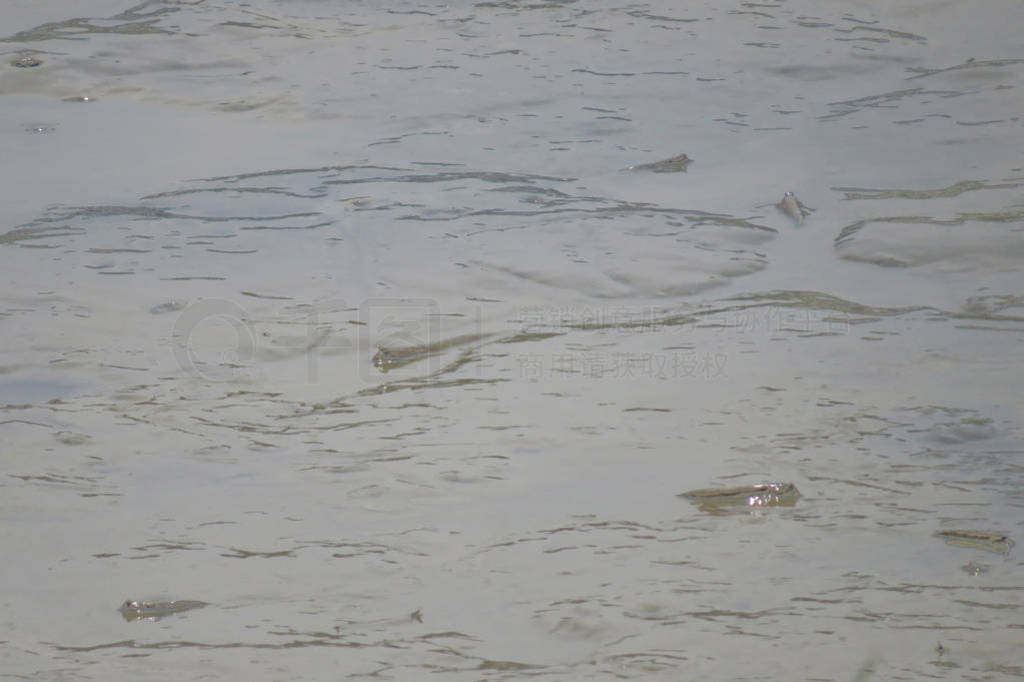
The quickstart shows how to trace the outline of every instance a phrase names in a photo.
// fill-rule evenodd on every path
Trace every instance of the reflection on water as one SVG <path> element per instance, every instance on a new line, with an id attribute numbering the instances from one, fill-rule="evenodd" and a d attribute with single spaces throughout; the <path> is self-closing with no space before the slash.
<path id="1" fill-rule="evenodd" d="M 0 404 L 24 403 L 24 404 L 45 402 L 63 397 L 73 392 L 77 386 L 73 384 L 50 379 L 38 378 L 17 378 L 13 379 L 0 380 Z"/>
<path id="2" fill-rule="evenodd" d="M 194 678 L 243 669 L 261 679 L 343 677 L 479 679 L 884 678 L 1020 676 L 1022 454 L 1019 397 L 1022 325 L 1020 111 L 1019 6 L 892 8 L 882 3 L 741 4 L 692 10 L 669 4 L 479 2 L 474 4 L 158 1 L 116 8 L 115 0 L 92 0 L 68 18 L 18 6 L 2 43 L 37 66 L 0 69 L 0 90 L 16 122 L 5 132 L 12 176 L 0 186 L 5 211 L 39 210 L 0 229 L 1 417 L 7 476 L 0 481 L 7 619 L 0 668 L 23 677 Z M 789 481 L 769 495 L 750 505 L 752 482 Z"/>

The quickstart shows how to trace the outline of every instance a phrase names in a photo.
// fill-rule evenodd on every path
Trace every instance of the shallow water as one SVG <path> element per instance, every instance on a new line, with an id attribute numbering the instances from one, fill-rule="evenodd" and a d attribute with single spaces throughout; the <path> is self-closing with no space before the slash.
<path id="1" fill-rule="evenodd" d="M 947 545 L 934 532 L 967 528 L 1021 538 L 1024 480 L 1020 393 L 1023 330 L 1020 6 L 1014 3 L 749 3 L 681 8 L 671 3 L 497 3 L 149 2 L 138 6 L 94 0 L 68 11 L 61 2 L 6 4 L 0 73 L 2 170 L 0 418 L 7 474 L 0 482 L 5 593 L 0 670 L 27 679 L 208 677 L 417 679 L 634 678 L 994 679 L 1024 676 L 1021 554 Z M 709 515 L 677 495 L 690 489 L 792 481 L 803 494 L 794 506 Z M 209 602 L 206 608 L 127 623 L 116 610 L 127 600 Z M 628 170 L 684 153 L 694 160 L 683 173 Z M 789 190 L 814 211 L 798 223 L 774 206 Z M 416 361 L 375 367 L 380 347 Z"/>

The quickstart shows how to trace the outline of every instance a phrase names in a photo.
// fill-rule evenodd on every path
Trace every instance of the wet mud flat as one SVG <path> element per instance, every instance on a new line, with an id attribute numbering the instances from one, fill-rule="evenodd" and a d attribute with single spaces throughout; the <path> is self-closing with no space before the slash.
<path id="1" fill-rule="evenodd" d="M 1 43 L 0 94 L 8 112 L 0 253 L 0 417 L 6 469 L 0 484 L 6 598 L 0 669 L 27 678 L 202 679 L 213 670 L 260 679 L 300 678 L 587 679 L 910 679 L 1022 677 L 1022 440 L 1019 401 L 1024 325 L 1020 192 L 1020 7 L 791 3 L 689 10 L 670 3 L 347 4 L 262 2 L 243 5 L 201 2 L 85 3 L 70 16 L 56 3 L 15 6 Z"/>

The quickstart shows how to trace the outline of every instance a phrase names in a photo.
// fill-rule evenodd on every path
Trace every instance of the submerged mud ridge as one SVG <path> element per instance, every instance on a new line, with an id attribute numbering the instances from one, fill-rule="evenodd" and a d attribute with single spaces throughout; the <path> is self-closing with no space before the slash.
<path id="1" fill-rule="evenodd" d="M 376 262 L 377 279 L 387 282 L 390 290 L 417 290 L 416 261 L 428 256 L 439 285 L 485 298 L 510 286 L 525 287 L 527 293 L 568 292 L 574 296 L 609 298 L 661 297 L 702 291 L 763 268 L 767 261 L 761 247 L 775 237 L 777 230 L 741 217 L 572 191 L 573 180 L 532 175 L 355 165 L 316 169 L 281 170 L 199 181 L 190 188 L 152 195 L 135 205 L 61 209 L 0 239 L 7 241 L 73 236 L 74 231 L 90 230 L 106 250 L 90 239 L 86 265 L 105 273 L 140 274 L 142 268 L 156 269 L 164 281 L 219 277 L 218 268 L 230 267 L 230 257 L 261 261 L 273 258 L 285 234 L 290 234 L 286 250 L 307 250 L 323 243 L 328 250 L 320 256 L 353 273 L 366 272 L 366 262 Z M 353 301 L 357 293 L 342 287 L 339 293 Z M 125 244 L 120 232 L 131 227 Z M 62 244 L 73 247 L 75 240 L 61 239 Z"/>

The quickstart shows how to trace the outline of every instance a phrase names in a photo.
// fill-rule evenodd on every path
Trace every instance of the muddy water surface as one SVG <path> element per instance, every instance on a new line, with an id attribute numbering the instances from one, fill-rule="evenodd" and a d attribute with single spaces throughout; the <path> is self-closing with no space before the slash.
<path id="1" fill-rule="evenodd" d="M 769 3 L 682 7 L 675 3 L 379 3 L 150 1 L 139 5 L 93 0 L 68 11 L 65 4 L 14 2 L 1 11 L 0 140 L 5 151 L 0 190 L 0 398 L 3 615 L 0 670 L 22 679 L 374 678 L 547 679 L 996 679 L 1024 676 L 1021 541 L 1024 469 L 1020 391 L 1024 325 L 1020 9 L 1015 3 Z M 790 482 L 801 492 L 792 504 L 708 513 L 680 492 Z M 204 605 L 126 620 L 118 610 L 127 602 Z M 776 206 L 790 190 L 811 210 L 795 219 Z"/>

